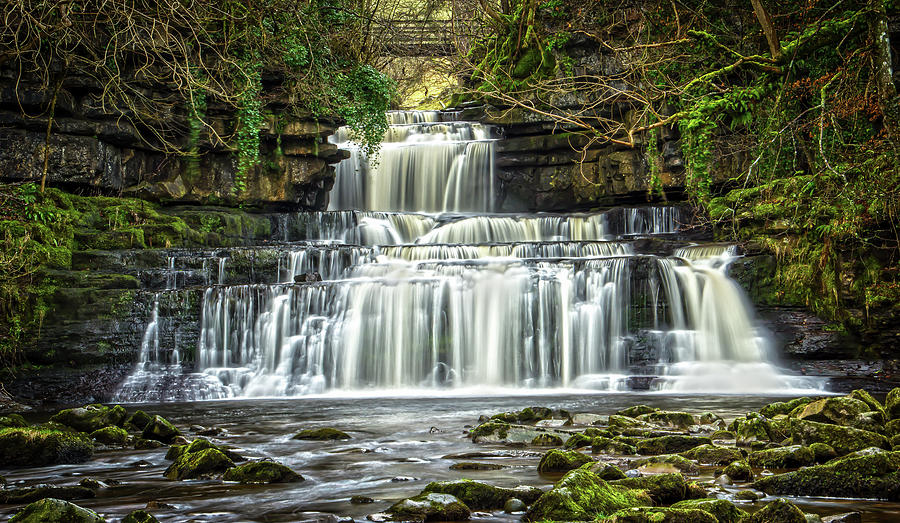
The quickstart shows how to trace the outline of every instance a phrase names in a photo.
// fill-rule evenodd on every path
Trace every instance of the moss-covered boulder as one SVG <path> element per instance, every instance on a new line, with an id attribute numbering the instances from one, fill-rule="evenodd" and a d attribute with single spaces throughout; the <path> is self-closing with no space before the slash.
<path id="1" fill-rule="evenodd" d="M 649 470 L 654 473 L 669 472 L 696 473 L 698 469 L 698 465 L 689 459 L 677 454 L 665 454 L 632 460 L 631 465 L 644 471 Z"/>
<path id="2" fill-rule="evenodd" d="M 611 481 L 620 479 L 624 479 L 627 477 L 621 469 L 615 465 L 598 462 L 595 462 L 582 467 L 597 475 L 597 476 L 606 481 Z"/>
<path id="3" fill-rule="evenodd" d="M 519 499 L 527 505 L 536 501 L 544 493 L 540 488 L 523 486 L 514 488 L 503 488 L 490 485 L 485 483 L 464 479 L 464 480 L 432 482 L 428 484 L 421 494 L 433 493 L 448 494 L 454 496 L 467 505 L 470 509 L 479 510 L 496 510 L 503 509 L 507 501 L 511 499 Z"/>
<path id="4" fill-rule="evenodd" d="M 746 461 L 742 460 L 738 460 L 725 467 L 724 474 L 734 481 L 751 481 L 753 477 L 752 469 Z"/>
<path id="5" fill-rule="evenodd" d="M 705 444 L 693 448 L 680 454 L 689 459 L 695 460 L 702 464 L 721 465 L 726 465 L 735 461 L 743 459 L 743 455 L 739 449 L 732 447 L 727 447 L 710 444 Z"/>
<path id="6" fill-rule="evenodd" d="M 610 415 L 608 421 L 608 427 L 612 432 L 617 433 L 623 430 L 628 429 L 655 430 L 659 430 L 660 427 L 648 422 L 639 420 L 631 417 L 620 415 Z"/>
<path id="7" fill-rule="evenodd" d="M 55 464 L 80 463 L 89 460 L 93 454 L 93 443 L 87 435 L 77 432 L 68 432 L 30 428 L 13 428 L 9 429 L 0 429 L 0 462 L 7 466 L 42 466 Z"/>
<path id="8" fill-rule="evenodd" d="M 862 415 L 871 411 L 871 407 L 862 401 L 848 397 L 832 397 L 815 401 L 806 405 L 796 417 L 804 420 L 848 426 L 872 430 L 879 422 L 883 423 L 883 420 L 872 419 Z M 881 417 L 880 413 L 877 417 Z"/>
<path id="9" fill-rule="evenodd" d="M 760 409 L 759 413 L 767 418 L 771 418 L 777 415 L 787 415 L 799 407 L 803 406 L 814 401 L 812 398 L 806 397 L 801 397 L 790 400 L 786 402 L 777 402 L 767 405 Z"/>
<path id="10" fill-rule="evenodd" d="M 205 478 L 216 476 L 235 466 L 234 462 L 218 449 L 212 448 L 208 448 L 195 452 L 183 453 L 166 469 L 164 476 L 169 479 L 178 480 Z"/>
<path id="11" fill-rule="evenodd" d="M 128 433 L 122 428 L 114 426 L 109 426 L 97 430 L 90 433 L 90 437 L 99 443 L 107 445 L 115 445 L 122 446 L 126 444 L 128 440 Z"/>
<path id="12" fill-rule="evenodd" d="M 884 405 L 885 411 L 890 419 L 900 419 L 900 388 L 895 388 L 889 392 L 885 400 Z"/>
<path id="13" fill-rule="evenodd" d="M 107 426 L 123 426 L 127 414 L 124 408 L 118 405 L 111 407 L 104 406 L 99 404 L 93 404 L 82 407 L 63 410 L 51 417 L 50 420 L 70 427 L 78 431 L 89 433 Z"/>
<path id="14" fill-rule="evenodd" d="M 94 512 L 63 500 L 51 498 L 47 498 L 30 504 L 18 512 L 10 519 L 10 523 L 104 523 L 104 519 Z"/>
<path id="15" fill-rule="evenodd" d="M 563 446 L 563 441 L 562 437 L 556 434 L 547 433 L 539 434 L 539 435 L 532 439 L 531 444 L 535 446 L 544 446 L 548 447 L 555 446 Z M 586 444 L 585 442 L 585 446 L 590 444 L 589 438 Z M 569 438 L 570 440 L 573 438 Z"/>
<path id="16" fill-rule="evenodd" d="M 545 473 L 566 472 L 580 467 L 585 464 L 594 461 L 588 456 L 576 451 L 569 451 L 557 449 L 552 449 L 542 456 L 538 465 L 538 472 Z"/>
<path id="17" fill-rule="evenodd" d="M 828 463 L 760 479 L 753 484 L 754 488 L 770 494 L 778 494 L 810 496 L 867 498 L 900 501 L 900 452 L 890 452 L 872 448 L 834 460 Z"/>
<path id="18" fill-rule="evenodd" d="M 142 437 L 145 439 L 155 440 L 170 444 L 181 433 L 176 427 L 162 416 L 156 415 L 146 425 L 142 432 Z"/>
<path id="19" fill-rule="evenodd" d="M 689 486 L 689 484 L 681 474 L 675 473 L 650 475 L 636 478 L 627 478 L 610 482 L 611 485 L 634 489 L 644 490 L 648 493 L 655 503 L 668 505 L 680 501 L 698 497 L 697 491 Z"/>
<path id="20" fill-rule="evenodd" d="M 94 498 L 95 494 L 93 490 L 79 485 L 70 486 L 38 485 L 37 486 L 0 490 L 0 504 L 25 504 L 47 498 L 52 498 L 64 500 L 73 500 Z"/>
<path id="21" fill-rule="evenodd" d="M 491 416 L 489 419 L 512 424 L 521 423 L 535 423 L 539 421 L 550 419 L 568 420 L 572 417 L 568 411 L 560 409 L 556 410 L 545 407 L 528 407 L 519 411 L 500 413 Z"/>
<path id="22" fill-rule="evenodd" d="M 9 428 L 19 428 L 28 427 L 29 425 L 26 421 L 21 415 L 17 414 L 11 414 L 4 416 L 0 417 L 0 429 Z"/>
<path id="23" fill-rule="evenodd" d="M 682 429 L 686 429 L 693 425 L 697 424 L 696 419 L 690 414 L 685 412 L 667 411 L 657 411 L 638 416 L 636 419 L 661 426 Z"/>
<path id="24" fill-rule="evenodd" d="M 617 487 L 603 480 L 586 468 L 579 468 L 568 473 L 547 492 L 534 502 L 524 516 L 524 521 L 591 521 L 605 517 L 625 508 L 651 505 L 652 501 L 647 493 L 625 487 Z"/>
<path id="25" fill-rule="evenodd" d="M 695 508 L 653 507 L 636 507 L 617 511 L 611 518 L 604 520 L 607 523 L 717 523 L 716 517 L 704 510 Z"/>
<path id="26" fill-rule="evenodd" d="M 851 392 L 847 397 L 861 401 L 867 404 L 870 410 L 880 413 L 882 422 L 887 422 L 890 418 L 886 412 L 883 404 L 878 401 L 870 394 L 866 390 L 858 389 Z"/>
<path id="27" fill-rule="evenodd" d="M 143 431 L 150 422 L 153 421 L 153 417 L 142 410 L 137 410 L 125 421 L 125 427 L 137 431 Z"/>
<path id="28" fill-rule="evenodd" d="M 566 449 L 575 449 L 585 447 L 592 445 L 593 438 L 583 433 L 576 433 L 571 436 L 566 440 L 564 445 Z"/>
<path id="29" fill-rule="evenodd" d="M 737 439 L 735 433 L 729 430 L 717 430 L 710 435 L 710 437 L 713 441 L 722 440 L 728 441 Z"/>
<path id="30" fill-rule="evenodd" d="M 749 446 L 755 442 L 766 442 L 771 441 L 770 433 L 770 424 L 768 418 L 751 412 L 747 417 L 736 419 L 729 428 L 735 433 L 736 439 L 736 444 L 740 446 Z"/>
<path id="31" fill-rule="evenodd" d="M 815 463 L 815 454 L 810 448 L 798 445 L 792 445 L 790 446 L 782 447 L 751 452 L 748 457 L 748 461 L 751 466 L 759 468 L 772 468 L 779 469 L 796 468 L 811 465 Z"/>
<path id="32" fill-rule="evenodd" d="M 471 514 L 470 508 L 451 494 L 428 493 L 405 499 L 390 507 L 388 511 L 396 521 L 464 521 L 469 519 Z"/>
<path id="33" fill-rule="evenodd" d="M 224 454 L 235 463 L 245 461 L 245 458 L 236 452 L 223 446 L 217 445 L 204 438 L 197 438 L 185 445 L 174 445 L 169 448 L 164 459 L 170 460 L 174 460 L 183 454 L 197 451 L 209 448 L 213 448 L 218 450 Z"/>
<path id="34" fill-rule="evenodd" d="M 690 509 L 697 509 L 702 510 L 711 514 L 717 519 L 718 523 L 739 523 L 747 516 L 746 512 L 740 509 L 733 503 L 727 500 L 719 499 L 696 499 L 694 500 L 685 500 L 674 504 L 671 508 Z"/>
<path id="35" fill-rule="evenodd" d="M 158 523 L 158 519 L 151 514 L 144 510 L 134 510 L 127 515 L 123 518 L 121 523 Z"/>
<path id="36" fill-rule="evenodd" d="M 784 499 L 776 499 L 757 512 L 753 513 L 749 519 L 749 523 L 807 523 L 806 517 L 802 510 L 792 503 Z"/>
<path id="37" fill-rule="evenodd" d="M 831 446 L 824 443 L 814 443 L 809 445 L 809 449 L 813 452 L 816 463 L 820 464 L 825 463 L 837 457 L 837 453 Z"/>
<path id="38" fill-rule="evenodd" d="M 263 460 L 243 464 L 226 470 L 223 477 L 224 481 L 231 481 L 248 484 L 288 483 L 304 481 L 303 477 L 284 465 L 273 461 Z"/>
<path id="39" fill-rule="evenodd" d="M 843 455 L 870 447 L 890 448 L 889 441 L 883 435 L 872 432 L 854 428 L 805 420 L 793 419 L 791 423 L 791 437 L 794 444 L 809 445 L 815 443 L 824 443 L 832 447 L 839 455 Z"/>
<path id="40" fill-rule="evenodd" d="M 594 437 L 591 443 L 593 453 L 601 453 L 621 455 L 633 455 L 637 454 L 637 448 L 625 441 L 617 438 L 599 437 Z"/>
<path id="41" fill-rule="evenodd" d="M 675 453 L 684 452 L 699 446 L 712 444 L 710 438 L 706 437 L 675 435 L 644 439 L 638 442 L 636 446 L 638 453 L 644 455 L 649 455 Z"/>
<path id="42" fill-rule="evenodd" d="M 319 441 L 342 440 L 352 439 L 350 435 L 340 430 L 329 427 L 322 428 L 302 430 L 291 438 L 297 440 L 312 440 Z"/>
<path id="43" fill-rule="evenodd" d="M 641 404 L 624 409 L 616 412 L 615 414 L 621 416 L 625 416 L 633 418 L 637 418 L 639 416 L 659 411 L 660 409 Z"/>

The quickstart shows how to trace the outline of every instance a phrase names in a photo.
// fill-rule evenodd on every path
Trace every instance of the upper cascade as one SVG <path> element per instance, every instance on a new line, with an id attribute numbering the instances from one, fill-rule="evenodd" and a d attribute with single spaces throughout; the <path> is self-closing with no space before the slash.
<path id="1" fill-rule="evenodd" d="M 352 139 L 351 133 L 347 127 L 339 128 L 329 141 L 350 152 L 351 156 L 337 164 L 335 182 L 329 206 L 329 210 L 350 210 L 436 212 L 490 212 L 495 208 L 494 142 L 489 128 L 483 125 L 469 122 L 441 121 L 442 114 L 434 111 L 388 112 L 389 127 L 376 158 L 369 158 Z"/>

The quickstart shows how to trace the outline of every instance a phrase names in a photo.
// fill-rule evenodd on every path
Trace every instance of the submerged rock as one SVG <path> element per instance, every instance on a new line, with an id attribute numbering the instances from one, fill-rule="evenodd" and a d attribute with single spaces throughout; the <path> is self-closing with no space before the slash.
<path id="1" fill-rule="evenodd" d="M 123 518 L 121 523 L 158 523 L 158 519 L 151 514 L 143 510 L 139 509 L 131 512 Z"/>
<path id="2" fill-rule="evenodd" d="M 613 486 L 585 468 L 580 468 L 567 473 L 551 490 L 545 493 L 529 508 L 524 517 L 525 521 L 589 521 L 608 516 L 622 509 L 626 508 L 650 505 L 652 501 L 646 492 Z"/>
<path id="3" fill-rule="evenodd" d="M 697 461 L 702 464 L 725 465 L 743 459 L 743 455 L 740 450 L 733 447 L 727 447 L 710 444 L 704 444 L 681 453 L 682 456 Z"/>
<path id="4" fill-rule="evenodd" d="M 167 443 L 174 441 L 176 437 L 180 435 L 180 431 L 171 423 L 163 417 L 156 415 L 146 425 L 142 432 L 143 439 L 155 440 Z"/>
<path id="5" fill-rule="evenodd" d="M 52 498 L 63 500 L 88 499 L 95 497 L 94 491 L 83 486 L 69 486 L 37 485 L 39 486 L 0 490 L 0 504 L 21 504 L 30 503 L 41 499 Z"/>
<path id="6" fill-rule="evenodd" d="M 859 512 L 849 512 L 847 513 L 837 514 L 835 515 L 823 517 L 822 520 L 823 523 L 862 523 L 862 514 Z"/>
<path id="7" fill-rule="evenodd" d="M 169 479 L 176 480 L 194 479 L 214 476 L 223 473 L 230 468 L 235 467 L 234 463 L 222 452 L 214 448 L 208 448 L 195 452 L 183 453 L 166 469 L 164 476 Z"/>
<path id="8" fill-rule="evenodd" d="M 93 404 L 82 407 L 63 410 L 51 417 L 50 421 L 56 422 L 71 427 L 77 431 L 89 433 L 108 426 L 123 426 L 127 414 L 125 409 L 119 405 L 108 407 L 98 404 Z"/>
<path id="9" fill-rule="evenodd" d="M 604 521 L 608 523 L 717 523 L 716 517 L 704 510 L 693 508 L 685 508 L 663 507 L 659 508 L 649 507 L 637 507 L 618 511 L 610 518 Z"/>
<path id="10" fill-rule="evenodd" d="M 692 509 L 697 509 L 702 510 L 711 514 L 717 519 L 718 523 L 740 523 L 748 514 L 739 508 L 733 503 L 727 500 L 719 499 L 696 499 L 694 500 L 685 500 L 674 504 L 671 508 Z"/>
<path id="11" fill-rule="evenodd" d="M 538 465 L 538 472 L 542 473 L 563 472 L 569 471 L 580 467 L 585 464 L 593 461 L 590 457 L 576 451 L 568 451 L 557 449 L 553 449 L 544 454 Z"/>
<path id="12" fill-rule="evenodd" d="M 815 454 L 810 448 L 798 445 L 783 447 L 752 452 L 748 457 L 748 461 L 751 466 L 759 468 L 774 468 L 779 469 L 796 468 L 811 465 L 815 463 Z"/>
<path id="13" fill-rule="evenodd" d="M 680 453 L 702 445 L 711 445 L 710 438 L 704 437 L 672 435 L 645 439 L 638 442 L 636 446 L 638 454 L 648 455 L 674 453 Z"/>
<path id="14" fill-rule="evenodd" d="M 233 481 L 245 484 L 287 483 L 304 481 L 303 477 L 284 465 L 273 461 L 256 461 L 237 466 L 226 470 L 223 479 L 226 481 Z"/>
<path id="15" fill-rule="evenodd" d="M 93 443 L 84 433 L 28 428 L 16 428 L 14 429 L 0 429 L 0 462 L 8 466 L 42 466 L 54 464 L 80 463 L 89 460 L 93 453 Z"/>
<path id="16" fill-rule="evenodd" d="M 480 510 L 489 510 L 502 509 L 508 500 L 515 498 L 520 500 L 527 504 L 531 504 L 539 498 L 543 493 L 541 489 L 534 487 L 527 487 L 505 488 L 493 486 L 485 483 L 464 479 L 462 480 L 435 482 L 429 483 L 422 492 L 422 494 L 433 493 L 449 494 L 459 499 L 471 509 Z"/>
<path id="17" fill-rule="evenodd" d="M 794 419 L 791 423 L 791 435 L 793 443 L 808 445 L 814 443 L 824 443 L 832 447 L 839 455 L 843 455 L 870 447 L 890 448 L 889 442 L 883 435 L 864 430 L 824 423 Z"/>
<path id="18" fill-rule="evenodd" d="M 688 483 L 680 473 L 669 473 L 617 480 L 610 483 L 611 485 L 646 491 L 655 503 L 668 505 L 679 501 L 701 497 L 705 497 L 705 492 L 701 493 Z"/>
<path id="19" fill-rule="evenodd" d="M 449 494 L 427 493 L 403 500 L 390 507 L 388 511 L 396 520 L 405 521 L 464 521 L 470 518 L 471 511 L 465 504 L 455 497 Z"/>
<path id="20" fill-rule="evenodd" d="M 46 498 L 28 505 L 18 512 L 10 519 L 10 523 L 104 523 L 104 519 L 94 512 L 63 500 L 51 498 Z"/>
<path id="21" fill-rule="evenodd" d="M 792 503 L 784 499 L 776 499 L 757 512 L 753 513 L 749 519 L 749 523 L 807 523 L 806 517 L 802 510 Z"/>
<path id="22" fill-rule="evenodd" d="M 358 495 L 355 495 L 350 498 L 350 504 L 370 504 L 375 502 L 375 499 L 370 497 Z"/>
<path id="23" fill-rule="evenodd" d="M 351 436 L 344 432 L 330 427 L 326 427 L 324 428 L 303 430 L 291 438 L 297 440 L 314 440 L 318 441 L 341 440 L 351 439 Z"/>

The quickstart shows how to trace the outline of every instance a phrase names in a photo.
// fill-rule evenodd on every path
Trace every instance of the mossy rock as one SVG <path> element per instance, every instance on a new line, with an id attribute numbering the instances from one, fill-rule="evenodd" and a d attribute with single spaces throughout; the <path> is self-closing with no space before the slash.
<path id="1" fill-rule="evenodd" d="M 302 430 L 291 439 L 300 440 L 330 441 L 337 440 L 344 440 L 351 439 L 351 436 L 344 432 L 333 428 L 328 427 L 324 428 Z"/>
<path id="2" fill-rule="evenodd" d="M 81 463 L 90 459 L 93 454 L 93 444 L 89 437 L 83 433 L 29 428 L 16 428 L 12 429 L 0 429 L 0 462 L 7 466 L 28 466 L 32 467 L 58 464 Z"/>
<path id="3" fill-rule="evenodd" d="M 559 435 L 547 433 L 545 433 L 537 436 L 532 440 L 531 444 L 535 446 L 563 446 L 563 439 Z M 590 443 L 589 438 L 586 444 Z"/>
<path id="4" fill-rule="evenodd" d="M 888 437 L 893 437 L 900 434 L 900 419 L 896 419 L 890 421 L 885 424 L 885 435 Z"/>
<path id="5" fill-rule="evenodd" d="M 617 438 L 595 437 L 592 441 L 592 453 L 603 453 L 621 455 L 633 455 L 637 454 L 637 449 L 635 446 L 628 443 Z"/>
<path id="6" fill-rule="evenodd" d="M 893 388 L 888 394 L 884 403 L 884 409 L 890 420 L 896 419 L 900 419 L 900 388 Z"/>
<path id="7" fill-rule="evenodd" d="M 222 452 L 214 448 L 208 448 L 195 452 L 185 453 L 180 456 L 166 469 L 164 476 L 169 479 L 180 480 L 211 477 L 223 473 L 230 468 L 235 467 L 234 463 Z"/>
<path id="8" fill-rule="evenodd" d="M 17 414 L 11 414 L 4 416 L 0 417 L 0 429 L 11 428 L 22 428 L 30 426 L 26 421 L 21 415 Z"/>
<path id="9" fill-rule="evenodd" d="M 740 446 L 750 446 L 755 442 L 766 442 L 771 441 L 770 433 L 770 424 L 767 418 L 754 413 L 745 418 L 735 420 L 732 427 L 728 427 L 735 432 L 736 440 L 736 444 Z"/>
<path id="10" fill-rule="evenodd" d="M 156 440 L 152 440 L 141 438 L 135 438 L 133 448 L 136 450 L 149 450 L 163 447 L 165 444 L 161 442 Z"/>
<path id="11" fill-rule="evenodd" d="M 807 523 L 806 517 L 801 509 L 792 503 L 784 499 L 776 499 L 768 504 L 760 510 L 752 514 L 749 519 L 749 523 Z"/>
<path id="12" fill-rule="evenodd" d="M 101 444 L 122 446 L 126 444 L 128 440 L 128 433 L 122 428 L 114 426 L 109 426 L 93 431 L 90 435 L 90 437 Z"/>
<path id="13" fill-rule="evenodd" d="M 580 467 L 585 464 L 593 461 L 590 457 L 577 451 L 569 450 L 552 449 L 543 455 L 538 465 L 538 472 L 543 473 L 566 472 Z"/>
<path id="14" fill-rule="evenodd" d="M 651 505 L 652 501 L 646 492 L 613 486 L 585 468 L 579 468 L 568 473 L 547 492 L 534 502 L 524 516 L 524 521 L 591 521 L 606 517 L 624 508 Z"/>
<path id="15" fill-rule="evenodd" d="M 28 505 L 18 512 L 10 519 L 10 523 L 105 523 L 104 519 L 94 512 L 63 500 L 51 498 L 46 498 Z"/>
<path id="16" fill-rule="evenodd" d="M 0 490 L 0 504 L 22 504 L 31 503 L 40 499 L 51 498 L 63 500 L 90 499 L 95 497 L 94 491 L 88 488 L 81 486 L 68 486 L 38 485 L 38 486 L 9 489 Z"/>
<path id="17" fill-rule="evenodd" d="M 303 477 L 284 465 L 273 461 L 257 461 L 246 463 L 226 470 L 223 479 L 226 481 L 233 481 L 245 484 L 287 483 L 304 481 Z"/>
<path id="18" fill-rule="evenodd" d="M 172 423 L 157 414 L 145 427 L 142 432 L 142 438 L 147 439 L 156 440 L 165 443 L 171 443 L 181 433 Z"/>
<path id="19" fill-rule="evenodd" d="M 89 433 L 108 426 L 123 426 L 127 414 L 125 409 L 119 405 L 109 407 L 98 404 L 94 404 L 81 407 L 63 410 L 51 417 L 50 420 L 70 427 L 78 431 Z"/>
<path id="20" fill-rule="evenodd" d="M 767 405 L 760 409 L 759 413 L 767 418 L 771 418 L 777 415 L 787 415 L 797 408 L 805 405 L 814 401 L 812 398 L 806 397 L 801 397 L 785 402 L 777 402 Z"/>
<path id="21" fill-rule="evenodd" d="M 693 489 L 689 488 L 689 484 L 681 474 L 677 473 L 651 475 L 635 478 L 627 478 L 610 482 L 611 485 L 620 486 L 631 489 L 637 489 L 646 491 L 655 503 L 667 505 L 687 499 L 698 497 Z"/>
<path id="22" fill-rule="evenodd" d="M 390 507 L 388 511 L 396 520 L 403 521 L 465 521 L 469 519 L 471 514 L 470 508 L 451 494 L 427 493 L 403 500 Z"/>
<path id="23" fill-rule="evenodd" d="M 479 425 L 471 430 L 469 434 L 473 442 L 477 443 L 484 442 L 495 442 L 505 440 L 511 427 L 510 423 L 491 421 Z"/>
<path id="24" fill-rule="evenodd" d="M 636 446 L 638 453 L 644 455 L 652 455 L 684 452 L 693 448 L 703 445 L 712 445 L 710 438 L 706 437 L 672 435 L 646 439 L 639 441 Z"/>
<path id="25" fill-rule="evenodd" d="M 631 462 L 632 466 L 638 468 L 650 468 L 655 469 L 654 472 L 660 472 L 664 471 L 671 472 L 694 473 L 699 469 L 694 462 L 678 454 L 666 454 L 636 459 Z"/>
<path id="26" fill-rule="evenodd" d="M 795 419 L 791 423 L 791 437 L 793 443 L 807 445 L 814 443 L 824 443 L 832 447 L 839 455 L 843 455 L 870 447 L 889 448 L 889 441 L 883 435 L 868 431 L 836 425 Z"/>
<path id="27" fill-rule="evenodd" d="M 594 427 L 590 427 L 583 430 L 581 434 L 590 438 L 601 437 L 608 437 L 612 438 L 616 435 L 607 429 L 603 429 Z"/>
<path id="28" fill-rule="evenodd" d="M 158 519 L 151 514 L 144 510 L 134 510 L 127 515 L 122 519 L 121 523 L 158 523 Z"/>
<path id="29" fill-rule="evenodd" d="M 592 445 L 592 437 L 582 433 L 576 433 L 571 436 L 566 440 L 564 445 L 566 449 L 575 449 L 584 447 Z"/>
<path id="30" fill-rule="evenodd" d="M 641 415 L 636 419 L 661 426 L 670 427 L 681 429 L 685 429 L 697 424 L 696 419 L 690 414 L 685 412 L 665 411 L 658 411 Z"/>
<path id="31" fill-rule="evenodd" d="M 740 509 L 733 503 L 727 500 L 721 499 L 697 499 L 695 500 L 685 500 L 674 504 L 671 508 L 692 509 L 697 509 L 702 510 L 711 514 L 717 519 L 718 523 L 739 523 L 747 516 L 746 512 Z"/>
<path id="32" fill-rule="evenodd" d="M 699 424 L 704 425 L 717 425 L 724 426 L 724 419 L 720 416 L 714 413 L 708 412 L 702 414 L 698 419 Z"/>
<path id="33" fill-rule="evenodd" d="M 618 511 L 609 518 L 603 521 L 610 523 L 717 523 L 717 518 L 709 512 L 698 508 L 652 507 L 636 507 Z"/>
<path id="34" fill-rule="evenodd" d="M 735 461 L 743 459 L 743 455 L 740 450 L 733 447 L 727 447 L 710 444 L 705 444 L 693 448 L 680 454 L 687 458 L 697 461 L 702 464 L 721 465 L 726 465 Z"/>
<path id="35" fill-rule="evenodd" d="M 735 440 L 736 438 L 735 433 L 729 430 L 717 430 L 710 435 L 711 440 Z"/>
<path id="36" fill-rule="evenodd" d="M 620 479 L 624 479 L 627 477 L 623 471 L 618 467 L 614 465 L 596 462 L 595 462 L 581 466 L 584 468 L 595 474 L 600 478 L 606 481 L 612 481 Z"/>
<path id="37" fill-rule="evenodd" d="M 153 421 L 153 417 L 142 410 L 137 410 L 125 421 L 125 426 L 134 430 L 143 431 L 150 422 Z"/>
<path id="38" fill-rule="evenodd" d="M 539 421 L 550 419 L 562 419 L 567 420 L 571 418 L 571 414 L 567 411 L 561 409 L 555 410 L 545 407 L 526 407 L 520 411 L 500 413 L 491 416 L 489 420 L 512 424 L 521 423 L 535 423 Z"/>
<path id="39" fill-rule="evenodd" d="M 497 463 L 462 462 L 453 464 L 449 468 L 450 470 L 465 471 L 470 471 L 474 470 L 483 471 L 499 470 L 505 467 Z"/>
<path id="40" fill-rule="evenodd" d="M 454 496 L 467 505 L 470 509 L 479 510 L 502 510 L 509 499 L 518 499 L 529 505 L 534 502 L 544 493 L 541 489 L 534 487 L 501 488 L 484 483 L 470 480 L 462 479 L 462 480 L 434 482 L 429 483 L 422 492 L 422 494 L 433 493 L 448 494 Z"/>
<path id="41" fill-rule="evenodd" d="M 808 403 L 796 417 L 804 420 L 848 426 L 869 430 L 877 431 L 878 425 L 883 423 L 883 414 L 876 413 L 868 418 L 862 414 L 874 411 L 867 404 L 859 400 L 847 397 L 832 397 Z"/>
<path id="42" fill-rule="evenodd" d="M 862 452 L 833 460 L 827 464 L 808 467 L 795 471 L 763 478 L 753 484 L 754 488 L 773 495 L 812 496 L 879 499 L 891 501 L 900 501 L 900 452 L 891 452 L 878 449 L 868 449 Z"/>
<path id="43" fill-rule="evenodd" d="M 824 443 L 814 443 L 808 446 L 813 453 L 815 458 L 815 462 L 820 464 L 825 463 L 838 456 L 836 451 L 831 446 Z"/>
<path id="44" fill-rule="evenodd" d="M 724 474 L 734 481 L 751 481 L 753 477 L 752 469 L 746 461 L 742 460 L 738 460 L 725 467 Z"/>
<path id="45" fill-rule="evenodd" d="M 608 421 L 608 429 L 614 432 L 620 432 L 621 430 L 628 429 L 659 430 L 659 427 L 653 424 L 630 417 L 621 415 L 610 415 Z"/>
<path id="46" fill-rule="evenodd" d="M 615 414 L 621 416 L 625 416 L 633 418 L 637 418 L 639 416 L 648 414 L 659 411 L 659 409 L 651 406 L 640 404 L 642 405 L 636 405 L 616 412 Z"/>
<path id="47" fill-rule="evenodd" d="M 815 464 L 815 454 L 810 448 L 798 445 L 789 446 L 751 452 L 748 457 L 748 461 L 751 466 L 758 468 L 768 468 L 781 469 L 796 468 Z"/>
<path id="48" fill-rule="evenodd" d="M 883 404 L 882 404 L 866 391 L 861 389 L 858 389 L 851 392 L 847 397 L 861 401 L 867 404 L 871 411 L 879 412 L 882 415 L 881 420 L 883 422 L 887 422 L 890 418 L 885 409 Z"/>

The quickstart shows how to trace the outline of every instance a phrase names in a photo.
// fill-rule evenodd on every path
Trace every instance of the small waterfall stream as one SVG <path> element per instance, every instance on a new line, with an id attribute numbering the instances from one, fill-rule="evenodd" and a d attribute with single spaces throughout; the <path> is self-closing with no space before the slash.
<path id="1" fill-rule="evenodd" d="M 206 284 L 198 288 L 199 330 L 192 361 L 179 363 L 159 350 L 158 296 L 138 369 L 120 389 L 117 401 L 310 395 L 339 391 L 418 389 L 489 390 L 512 388 L 627 390 L 636 376 L 648 376 L 650 390 L 738 392 L 818 388 L 814 379 L 784 375 L 773 364 L 769 338 L 757 324 L 739 286 L 727 277 L 727 264 L 737 255 L 733 245 L 679 243 L 679 230 L 688 217 L 676 206 L 618 208 L 602 212 L 569 214 L 492 214 L 495 200 L 490 131 L 473 123 L 442 121 L 438 112 L 394 112 L 377 165 L 371 166 L 342 129 L 332 140 L 354 153 L 339 165 L 331 211 L 292 216 L 282 238 L 295 240 L 258 259 L 275 259 L 274 269 L 255 271 L 251 282 L 235 283 L 228 269 L 243 253 L 208 253 Z M 179 278 L 179 257 L 169 257 L 166 282 L 170 290 L 189 277 Z"/>

